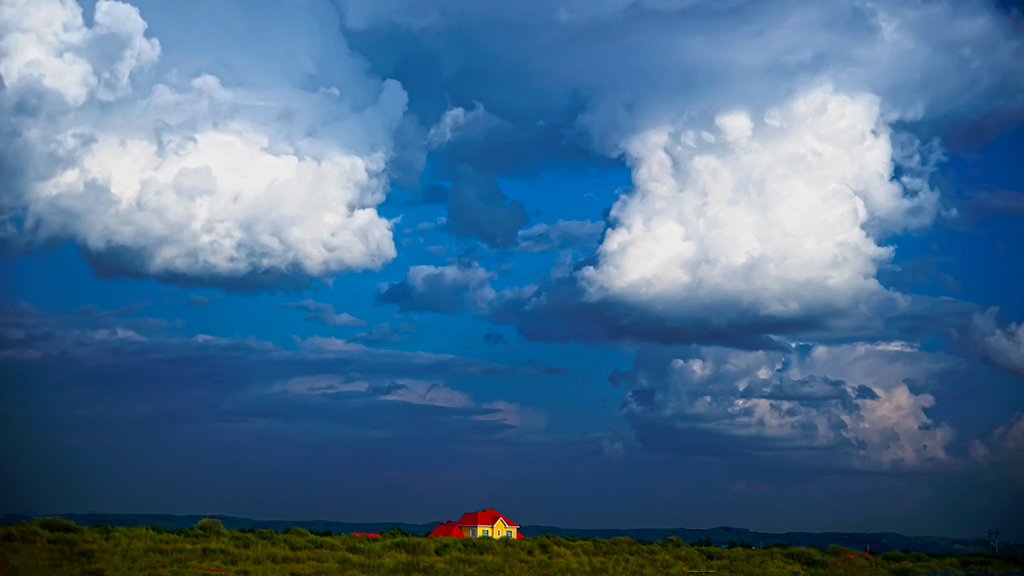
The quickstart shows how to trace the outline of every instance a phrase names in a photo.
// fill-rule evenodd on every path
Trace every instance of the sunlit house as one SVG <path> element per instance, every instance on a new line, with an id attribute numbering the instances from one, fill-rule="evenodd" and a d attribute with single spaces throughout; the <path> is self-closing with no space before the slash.
<path id="1" fill-rule="evenodd" d="M 432 537 L 504 538 L 521 539 L 524 537 L 519 533 L 519 525 L 493 509 L 487 509 L 476 512 L 466 513 L 457 521 L 441 524 L 427 536 Z"/>

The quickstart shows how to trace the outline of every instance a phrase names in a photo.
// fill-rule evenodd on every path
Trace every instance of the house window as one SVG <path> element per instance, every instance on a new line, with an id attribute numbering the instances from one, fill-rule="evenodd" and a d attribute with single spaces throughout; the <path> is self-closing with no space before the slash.
<path id="1" fill-rule="evenodd" d="M 470 534 L 470 537 L 476 537 L 476 530 L 477 529 L 473 528 L 469 530 Z"/>
<path id="2" fill-rule="evenodd" d="M 505 535 L 505 536 L 509 538 L 513 537 L 513 531 L 511 530 L 506 530 Z"/>
<path id="3" fill-rule="evenodd" d="M 489 529 L 482 529 L 481 531 L 481 535 L 484 537 L 486 537 L 490 535 L 490 533 Z"/>

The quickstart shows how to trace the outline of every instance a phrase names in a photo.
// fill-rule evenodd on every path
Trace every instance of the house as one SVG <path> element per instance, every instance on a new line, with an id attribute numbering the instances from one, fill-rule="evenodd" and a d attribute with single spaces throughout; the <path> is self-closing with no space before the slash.
<path id="1" fill-rule="evenodd" d="M 492 509 L 486 509 L 477 512 L 465 513 L 458 521 L 445 523 L 437 527 L 429 536 L 441 536 L 479 538 L 505 538 L 520 539 L 525 538 L 519 532 L 519 525 L 500 513 Z"/>
<path id="2" fill-rule="evenodd" d="M 452 537 L 461 538 L 465 537 L 463 532 L 455 522 L 447 522 L 440 525 L 427 535 L 430 537 Z"/>

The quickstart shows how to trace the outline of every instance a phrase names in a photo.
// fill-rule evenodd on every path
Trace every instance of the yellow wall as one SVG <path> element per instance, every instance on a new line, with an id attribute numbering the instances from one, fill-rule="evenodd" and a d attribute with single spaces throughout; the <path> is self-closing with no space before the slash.
<path id="1" fill-rule="evenodd" d="M 466 536 L 470 538 L 470 530 L 475 529 L 476 537 L 482 537 L 482 530 L 486 529 L 489 530 L 489 537 L 494 538 L 506 538 L 505 533 L 506 530 L 512 530 L 512 534 L 511 538 L 515 539 L 518 535 L 516 527 L 508 527 L 500 517 L 494 526 L 481 525 L 479 526 L 462 526 L 461 528 Z"/>

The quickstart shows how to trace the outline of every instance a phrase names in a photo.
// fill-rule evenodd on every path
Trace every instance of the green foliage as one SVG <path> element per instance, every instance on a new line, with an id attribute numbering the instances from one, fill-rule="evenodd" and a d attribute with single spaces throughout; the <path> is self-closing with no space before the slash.
<path id="1" fill-rule="evenodd" d="M 699 538 L 697 542 L 693 546 L 700 547 L 712 547 L 713 545 L 709 536 L 705 538 Z"/>
<path id="2" fill-rule="evenodd" d="M 75 523 L 71 521 L 59 518 L 46 518 L 38 521 L 39 528 L 52 533 L 63 533 L 67 534 L 76 533 L 79 529 Z"/>
<path id="3" fill-rule="evenodd" d="M 195 529 L 204 534 L 214 534 L 224 532 L 225 528 L 219 519 L 211 518 L 204 518 L 197 523 Z"/>
<path id="4" fill-rule="evenodd" d="M 7 575 L 156 575 L 203 574 L 202 570 L 224 570 L 233 575 L 257 576 L 372 575 L 381 574 L 455 576 L 475 574 L 506 575 L 656 575 L 683 576 L 694 571 L 714 571 L 715 575 L 816 576 L 832 575 L 903 576 L 945 571 L 1024 571 L 1024 557 L 978 555 L 938 556 L 890 551 L 872 558 L 844 548 L 816 549 L 780 545 L 754 551 L 742 540 L 730 548 L 715 547 L 707 539 L 692 547 L 673 537 L 660 542 L 641 542 L 622 537 L 608 540 L 566 539 L 544 535 L 523 540 L 427 538 L 392 531 L 378 538 L 338 535 L 292 528 L 282 535 L 270 529 L 236 531 L 226 529 L 216 519 L 205 519 L 192 529 L 176 530 L 100 526 L 80 527 L 61 519 L 44 519 L 13 526 L 0 526 L 0 574 Z"/>

